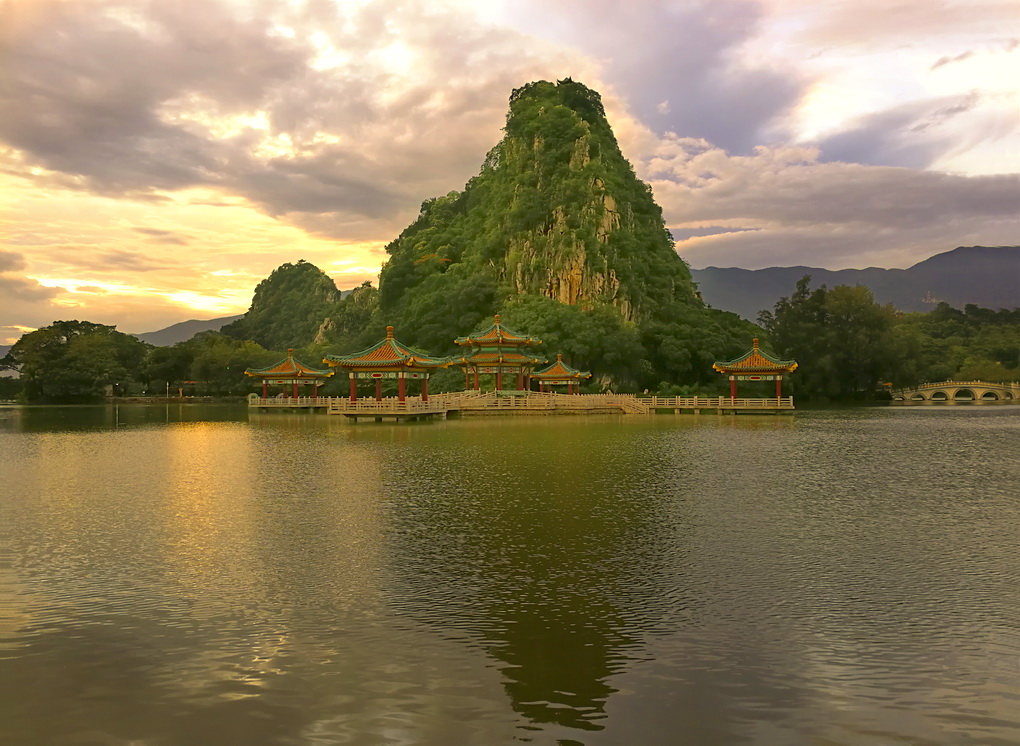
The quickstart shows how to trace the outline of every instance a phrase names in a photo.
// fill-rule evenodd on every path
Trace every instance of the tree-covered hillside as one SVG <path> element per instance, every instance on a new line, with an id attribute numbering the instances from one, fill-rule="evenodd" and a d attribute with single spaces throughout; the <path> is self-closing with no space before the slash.
<path id="1" fill-rule="evenodd" d="M 303 346 L 316 341 L 323 341 L 324 327 L 329 327 L 329 319 L 335 312 L 341 295 L 332 279 L 313 264 L 300 260 L 296 264 L 284 263 L 256 286 L 250 309 L 243 317 L 221 328 L 221 332 L 238 340 L 252 340 L 267 349 L 284 349 Z"/>
<path id="2" fill-rule="evenodd" d="M 379 304 L 367 334 L 358 341 L 366 342 L 386 324 L 395 324 L 404 340 L 439 353 L 449 350 L 455 337 L 468 332 L 497 311 L 536 336 L 590 335 L 610 322 L 628 360 L 605 375 L 646 387 L 665 380 L 693 383 L 711 378 L 711 362 L 746 349 L 753 327 L 732 314 L 707 309 L 697 293 L 686 264 L 679 258 L 649 186 L 639 180 L 618 147 L 597 93 L 569 79 L 555 83 L 536 81 L 512 92 L 504 139 L 490 151 L 479 173 L 462 190 L 424 202 L 418 219 L 386 247 L 390 256 L 380 275 Z M 570 363 L 592 369 L 606 369 L 602 346 L 578 345 Z M 561 330 L 564 306 L 575 307 L 570 327 Z"/>

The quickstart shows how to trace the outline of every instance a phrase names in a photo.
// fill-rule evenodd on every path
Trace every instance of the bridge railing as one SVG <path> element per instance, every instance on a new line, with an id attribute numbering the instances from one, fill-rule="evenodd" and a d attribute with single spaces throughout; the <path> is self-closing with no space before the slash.
<path id="1" fill-rule="evenodd" d="M 251 407 L 279 407 L 283 408 L 290 407 L 324 407 L 328 405 L 332 398 L 330 397 L 278 397 L 262 398 L 254 394 L 248 398 L 248 405 Z"/>

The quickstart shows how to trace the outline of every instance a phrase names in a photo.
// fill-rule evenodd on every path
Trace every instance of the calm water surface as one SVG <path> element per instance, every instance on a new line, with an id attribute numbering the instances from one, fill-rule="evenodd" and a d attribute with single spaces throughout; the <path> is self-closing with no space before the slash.
<path id="1" fill-rule="evenodd" d="M 351 424 L 325 415 L 249 414 L 241 407 L 0 408 L 0 744 L 131 746 L 395 744 L 1017 744 L 1020 731 L 1020 406 L 800 411 L 791 417 L 717 416 L 473 418 L 421 424 Z"/>

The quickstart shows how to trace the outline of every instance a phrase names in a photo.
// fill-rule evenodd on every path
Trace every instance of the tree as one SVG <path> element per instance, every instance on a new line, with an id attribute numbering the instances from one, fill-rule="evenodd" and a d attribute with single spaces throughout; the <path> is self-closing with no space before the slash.
<path id="1" fill-rule="evenodd" d="M 115 327 L 84 321 L 60 321 L 24 335 L 12 347 L 2 362 L 5 368 L 18 370 L 24 385 L 24 395 L 30 401 L 74 402 L 102 398 L 105 385 L 125 383 L 137 380 L 149 346 L 132 336 L 116 331 Z"/>
<path id="2" fill-rule="evenodd" d="M 758 318 L 780 356 L 797 360 L 799 365 L 795 382 L 796 389 L 809 395 L 845 399 L 871 398 L 881 381 L 890 380 L 909 368 L 910 350 L 906 340 L 897 338 L 894 332 L 896 313 L 893 307 L 876 303 L 870 290 L 863 286 L 838 286 L 830 290 L 823 286 L 810 290 L 810 276 L 805 276 L 797 284 L 793 296 L 781 298 L 772 312 L 763 312 Z"/>

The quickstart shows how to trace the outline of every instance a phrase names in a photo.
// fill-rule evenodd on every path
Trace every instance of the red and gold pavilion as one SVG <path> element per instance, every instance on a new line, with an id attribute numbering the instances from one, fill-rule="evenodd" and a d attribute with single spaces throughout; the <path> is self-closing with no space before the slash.
<path id="1" fill-rule="evenodd" d="M 245 375 L 254 378 L 259 378 L 262 382 L 262 399 L 268 398 L 268 386 L 275 385 L 288 386 L 292 386 L 292 398 L 298 398 L 298 386 L 312 384 L 313 388 L 312 398 L 316 398 L 322 381 L 334 375 L 334 371 L 326 369 L 318 369 L 312 368 L 293 358 L 293 349 L 288 349 L 286 358 L 266 368 L 250 368 L 245 370 Z"/>
<path id="2" fill-rule="evenodd" d="M 767 381 L 776 380 L 776 398 L 781 397 L 781 389 L 783 374 L 789 374 L 797 369 L 798 365 L 794 360 L 780 360 L 759 350 L 759 340 L 755 337 L 752 349 L 743 355 L 730 361 L 718 361 L 713 364 L 713 369 L 728 376 L 730 383 L 730 390 L 731 398 L 736 398 L 736 387 L 737 381 Z"/>
<path id="3" fill-rule="evenodd" d="M 531 374 L 531 379 L 539 381 L 540 391 L 544 392 L 547 386 L 557 386 L 566 385 L 568 394 L 577 393 L 581 380 L 591 379 L 591 373 L 573 368 L 562 361 L 562 355 L 557 353 L 557 360 L 551 365 L 541 370 L 535 371 Z"/>
<path id="4" fill-rule="evenodd" d="M 452 363 L 447 359 L 435 358 L 402 344 L 394 338 L 394 327 L 386 326 L 386 339 L 369 348 L 347 355 L 327 355 L 322 361 L 334 369 L 341 369 L 348 372 L 350 383 L 350 402 L 357 401 L 357 384 L 359 380 L 375 380 L 375 400 L 382 400 L 382 380 L 395 378 L 398 382 L 398 397 L 401 402 L 406 401 L 406 381 L 411 380 L 421 380 L 421 401 L 428 401 L 428 381 L 430 373 L 435 370 L 447 367 Z"/>
<path id="5" fill-rule="evenodd" d="M 541 340 L 525 336 L 502 326 L 501 317 L 497 314 L 492 325 L 482 330 L 455 340 L 456 345 L 471 349 L 461 357 L 453 356 L 452 363 L 464 367 L 465 377 L 465 389 L 480 390 L 479 374 L 496 374 L 496 390 L 503 389 L 503 373 L 516 375 L 516 390 L 526 390 L 530 385 L 530 377 L 534 366 L 546 362 L 545 358 L 526 349 L 541 344 Z M 473 373 L 473 386 L 470 378 Z"/>

